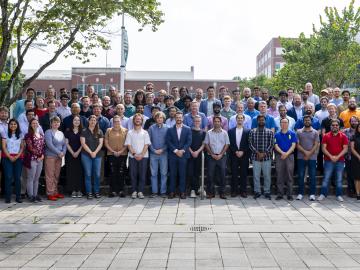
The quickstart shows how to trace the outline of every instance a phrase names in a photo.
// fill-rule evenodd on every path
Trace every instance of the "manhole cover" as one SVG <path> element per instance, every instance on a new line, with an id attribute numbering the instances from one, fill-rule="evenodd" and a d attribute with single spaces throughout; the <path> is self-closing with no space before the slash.
<path id="1" fill-rule="evenodd" d="M 202 226 L 192 226 L 191 228 L 190 226 L 190 231 L 195 232 L 203 232 L 211 230 L 211 229 L 210 227 Z"/>

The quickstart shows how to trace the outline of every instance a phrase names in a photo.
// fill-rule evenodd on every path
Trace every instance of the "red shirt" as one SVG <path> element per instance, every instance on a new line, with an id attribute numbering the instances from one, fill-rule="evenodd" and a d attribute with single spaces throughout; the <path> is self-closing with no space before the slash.
<path id="1" fill-rule="evenodd" d="M 332 155 L 336 156 L 337 155 L 343 150 L 343 146 L 348 144 L 349 142 L 347 137 L 343 132 L 339 131 L 337 135 L 334 135 L 330 132 L 326 133 L 323 137 L 322 142 L 322 144 L 326 144 L 326 148 L 328 152 Z M 326 161 L 330 161 L 330 158 L 326 155 L 324 155 L 324 160 Z M 340 157 L 338 161 L 344 162 L 345 161 L 344 156 Z"/>

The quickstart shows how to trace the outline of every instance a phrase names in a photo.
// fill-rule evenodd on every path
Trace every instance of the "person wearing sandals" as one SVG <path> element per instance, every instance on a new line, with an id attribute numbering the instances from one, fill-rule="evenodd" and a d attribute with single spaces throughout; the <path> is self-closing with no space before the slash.
<path id="1" fill-rule="evenodd" d="M 65 134 L 67 150 L 65 157 L 66 173 L 66 182 L 68 187 L 68 191 L 72 192 L 71 195 L 72 198 L 80 198 L 83 196 L 81 191 L 84 183 L 82 163 L 80 153 L 81 155 L 82 148 L 80 140 L 80 134 L 82 130 L 82 125 L 81 121 L 80 116 L 74 116 L 71 128 L 65 131 L 64 136 Z"/>
<path id="2" fill-rule="evenodd" d="M 62 160 L 65 155 L 66 151 L 66 146 L 65 137 L 62 131 L 59 130 L 60 125 L 61 121 L 59 117 L 55 116 L 50 120 L 51 128 L 45 132 L 45 141 L 46 145 L 45 154 L 45 170 L 46 188 L 46 192 L 49 200 L 54 201 L 64 198 L 64 195 L 59 193 L 58 188 L 58 184 L 60 175 Z"/>
<path id="3" fill-rule="evenodd" d="M 101 198 L 99 191 L 100 189 L 101 160 L 102 158 L 100 150 L 101 151 L 103 144 L 103 134 L 100 128 L 95 115 L 91 115 L 88 120 L 89 120 L 89 126 L 81 132 L 80 138 L 82 149 L 81 158 L 84 170 L 85 180 L 85 187 L 88 199 L 93 199 L 93 190 L 96 198 Z M 92 187 L 92 176 L 94 181 L 94 185 Z"/>
<path id="4" fill-rule="evenodd" d="M 28 197 L 31 202 L 39 202 L 42 200 L 38 194 L 39 178 L 43 167 L 43 163 L 45 150 L 45 142 L 43 134 L 40 131 L 38 119 L 34 118 L 29 121 L 28 133 L 25 136 L 26 149 L 25 153 L 24 162 L 24 167 L 26 168 L 27 182 L 27 193 Z"/>
<path id="5" fill-rule="evenodd" d="M 23 163 L 24 139 L 20 131 L 19 123 L 14 119 L 10 119 L 8 126 L 8 131 L 2 135 L 3 162 L 3 166 L 5 179 L 5 203 L 11 203 L 12 185 L 11 186 L 13 180 L 15 183 L 16 203 L 22 203 L 21 196 L 21 175 Z"/>

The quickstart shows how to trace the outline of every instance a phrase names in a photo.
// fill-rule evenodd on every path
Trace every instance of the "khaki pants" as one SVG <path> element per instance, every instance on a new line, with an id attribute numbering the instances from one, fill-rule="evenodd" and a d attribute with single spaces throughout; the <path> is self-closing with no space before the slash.
<path id="1" fill-rule="evenodd" d="M 54 195 L 58 194 L 58 184 L 60 173 L 62 160 L 58 157 L 54 157 L 48 156 L 50 157 L 45 157 L 45 170 L 46 188 L 46 192 L 48 196 L 50 195 Z"/>

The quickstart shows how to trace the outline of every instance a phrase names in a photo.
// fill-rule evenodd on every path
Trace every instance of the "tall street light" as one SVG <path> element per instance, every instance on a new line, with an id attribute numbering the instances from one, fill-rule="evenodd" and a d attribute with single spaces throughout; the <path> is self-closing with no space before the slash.
<path id="1" fill-rule="evenodd" d="M 120 93 L 123 97 L 124 95 L 124 87 L 125 75 L 126 65 L 128 54 L 129 47 L 127 33 L 124 23 L 125 15 L 126 14 L 122 13 L 122 18 L 121 37 L 121 56 L 120 75 Z"/>

